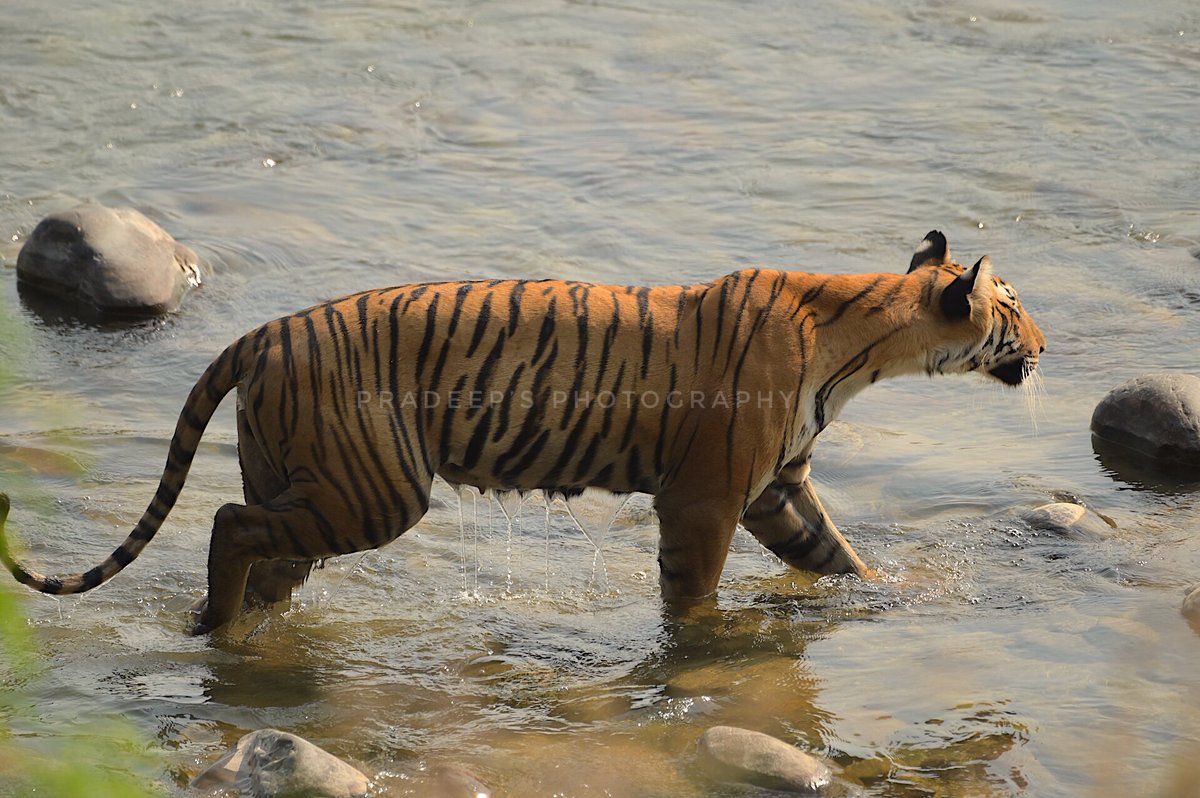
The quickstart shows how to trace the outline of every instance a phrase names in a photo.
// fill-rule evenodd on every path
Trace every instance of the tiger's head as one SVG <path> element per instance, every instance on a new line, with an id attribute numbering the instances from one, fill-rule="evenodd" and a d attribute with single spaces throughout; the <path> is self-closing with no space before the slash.
<path id="1" fill-rule="evenodd" d="M 1004 281 L 992 275 L 989 259 L 985 256 L 967 269 L 951 259 L 946 238 L 940 231 L 929 232 L 911 259 L 908 274 L 927 275 L 925 296 L 936 306 L 935 313 L 938 317 L 938 343 L 930 348 L 925 367 L 927 374 L 936 374 L 974 371 L 986 374 L 1009 386 L 1020 386 L 1036 369 L 1040 356 L 1045 350 L 1045 336 L 1022 306 L 1015 290 Z"/>

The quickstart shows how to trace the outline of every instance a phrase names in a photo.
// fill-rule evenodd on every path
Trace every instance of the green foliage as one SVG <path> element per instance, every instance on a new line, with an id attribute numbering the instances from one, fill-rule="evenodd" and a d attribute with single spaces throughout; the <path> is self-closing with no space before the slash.
<path id="1" fill-rule="evenodd" d="M 47 665 L 39 654 L 16 583 L 0 567 L 0 595 L 0 798 L 155 798 L 166 795 L 166 789 L 152 782 L 164 770 L 153 748 L 128 723 L 78 718 L 66 723 L 49 723 L 40 716 L 36 687 L 39 675 Z M 13 319 L 0 316 L 0 335 L 6 342 L 7 357 L 22 349 L 22 331 Z M 0 394 L 12 383 L 4 358 L 0 358 Z"/>
<path id="2" fill-rule="evenodd" d="M 28 796 L 53 796 L 57 798 L 152 798 L 166 793 L 150 783 L 150 774 L 163 772 L 151 748 L 126 724 L 114 721 L 102 722 L 82 718 L 66 732 L 57 726 L 50 727 L 38 717 L 36 702 L 28 692 L 42 667 L 18 596 L 10 586 L 0 586 L 0 774 L 0 797 L 21 798 Z"/>

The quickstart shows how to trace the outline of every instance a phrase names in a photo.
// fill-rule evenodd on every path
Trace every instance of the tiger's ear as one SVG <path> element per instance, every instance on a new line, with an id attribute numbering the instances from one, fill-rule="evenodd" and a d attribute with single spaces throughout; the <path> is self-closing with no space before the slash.
<path id="1" fill-rule="evenodd" d="M 946 237 L 939 230 L 932 230 L 925 237 L 913 255 L 908 269 L 908 273 L 926 265 L 938 265 L 950 263 L 950 256 Z"/>
<path id="2" fill-rule="evenodd" d="M 969 318 L 971 314 L 971 303 L 973 296 L 977 302 L 982 300 L 982 290 L 976 292 L 976 285 L 983 286 L 988 285 L 991 268 L 989 259 L 985 255 L 971 267 L 966 269 L 945 288 L 940 297 L 939 303 L 944 316 L 950 320 L 957 321 Z M 979 281 L 981 273 L 984 279 Z"/>

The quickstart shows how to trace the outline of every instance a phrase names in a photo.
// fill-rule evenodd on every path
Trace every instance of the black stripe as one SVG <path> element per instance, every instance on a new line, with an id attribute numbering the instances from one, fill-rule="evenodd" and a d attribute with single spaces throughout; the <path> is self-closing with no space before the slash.
<path id="1" fill-rule="evenodd" d="M 540 455 L 546 446 L 551 434 L 550 430 L 543 430 L 531 446 L 529 446 L 522 458 L 503 474 L 505 481 L 511 483 L 515 482 L 520 475 L 526 472 Z"/>
<path id="2" fill-rule="evenodd" d="M 438 316 L 438 307 L 441 294 L 435 294 L 432 300 L 426 308 L 426 324 L 422 341 L 417 351 L 415 361 L 416 387 L 420 387 L 422 378 L 436 332 Z"/>
<path id="3" fill-rule="evenodd" d="M 470 344 L 466 353 L 467 358 L 472 357 L 482 340 L 490 319 L 493 295 L 488 292 L 477 314 L 475 327 Z M 501 340 L 503 337 L 503 329 L 501 332 Z"/>
<path id="4" fill-rule="evenodd" d="M 712 353 L 712 358 L 715 360 L 722 336 L 726 304 L 731 286 L 736 286 L 740 278 L 738 274 L 734 273 L 722 280 L 717 302 L 718 306 L 716 324 L 716 330 Z"/>
<path id="5" fill-rule="evenodd" d="M 531 363 L 536 365 L 550 344 L 554 334 L 556 325 L 557 297 L 552 297 L 548 306 L 539 331 L 538 339 Z"/>
<path id="6" fill-rule="evenodd" d="M 525 370 L 526 364 L 521 362 L 512 374 L 507 387 L 504 398 L 500 406 L 499 423 L 492 437 L 492 443 L 498 442 L 507 431 L 509 426 L 511 409 L 513 402 L 517 401 L 516 389 Z"/>
<path id="7" fill-rule="evenodd" d="M 621 394 L 624 382 L 626 365 L 623 361 L 620 367 L 619 367 L 615 383 L 611 391 L 614 398 L 604 410 L 601 431 L 602 436 L 607 437 L 611 430 L 618 398 Z"/>
<path id="8" fill-rule="evenodd" d="M 410 290 L 407 296 L 408 300 L 400 311 L 401 315 L 406 314 L 410 307 L 430 290 L 431 285 L 417 285 Z M 397 297 L 397 300 L 404 297 L 404 293 Z"/>
<path id="9" fill-rule="evenodd" d="M 768 518 L 778 514 L 788 507 L 789 503 L 788 497 L 781 491 L 779 491 L 779 496 L 775 506 L 768 510 L 762 510 L 755 512 L 748 512 L 744 514 L 743 521 L 749 521 L 751 522 Z"/>
<path id="10" fill-rule="evenodd" d="M 473 386 L 473 393 L 481 398 L 480 404 L 470 403 L 465 416 L 469 419 L 475 416 L 481 410 L 485 403 L 490 404 L 490 397 L 485 394 L 491 382 L 493 373 L 503 357 L 507 335 L 504 329 L 501 329 L 489 353 L 480 367 Z"/>
<path id="11" fill-rule="evenodd" d="M 723 373 L 727 373 L 733 354 L 733 350 L 738 338 L 737 334 L 741 327 L 744 313 L 751 296 L 753 286 L 761 273 L 759 270 L 752 270 L 742 291 L 741 300 L 735 313 L 730 334 L 730 339 L 728 343 Z"/>
<path id="12" fill-rule="evenodd" d="M 790 563 L 794 562 L 801 563 L 816 548 L 820 541 L 819 535 L 802 532 L 798 532 L 786 541 L 769 546 L 770 550 L 782 559 Z"/>
<path id="13" fill-rule="evenodd" d="M 825 326 L 835 323 L 846 313 L 849 308 L 869 294 L 882 281 L 883 277 L 877 277 L 872 280 L 862 289 L 854 295 L 841 303 L 830 317 L 824 320 L 817 322 L 815 326 L 819 328 Z"/>
<path id="14" fill-rule="evenodd" d="M 516 331 L 520 319 L 521 311 L 521 303 L 526 287 L 526 281 L 518 281 L 514 283 L 509 295 L 509 321 L 508 332 L 509 336 L 513 335 Z"/>
<path id="15" fill-rule="evenodd" d="M 489 405 L 483 415 L 477 423 L 468 442 L 461 465 L 465 470 L 469 471 L 477 465 L 482 454 L 483 448 L 490 431 L 495 408 Z"/>

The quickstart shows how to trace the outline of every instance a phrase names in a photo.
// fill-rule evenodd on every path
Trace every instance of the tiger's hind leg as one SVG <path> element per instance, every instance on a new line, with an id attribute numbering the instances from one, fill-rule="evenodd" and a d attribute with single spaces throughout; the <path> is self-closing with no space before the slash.
<path id="1" fill-rule="evenodd" d="M 823 574 L 853 573 L 866 578 L 871 572 L 834 525 L 818 499 L 811 483 L 807 461 L 789 464 L 746 510 L 740 521 L 762 544 L 790 566 Z"/>
<path id="2" fill-rule="evenodd" d="M 199 617 L 190 632 L 194 635 L 205 634 L 231 621 L 242 609 L 251 570 L 256 565 L 279 560 L 305 562 L 346 552 L 327 550 L 334 537 L 324 516 L 312 510 L 307 499 L 297 491 L 290 489 L 262 505 L 225 504 L 215 514 L 208 558 L 208 597 L 193 610 Z M 323 546 L 321 551 L 311 550 L 313 544 Z"/>
<path id="3" fill-rule="evenodd" d="M 237 415 L 239 465 L 241 469 L 246 506 L 263 505 L 288 489 L 288 482 L 273 469 L 247 421 L 244 409 L 239 407 Z M 275 559 L 256 562 L 251 567 L 245 592 L 245 605 L 259 607 L 290 599 L 293 590 L 303 584 L 315 564 L 315 560 L 290 561 Z"/>
<path id="4" fill-rule="evenodd" d="M 241 609 L 253 565 L 270 560 L 304 563 L 381 546 L 397 537 L 419 521 L 427 510 L 432 475 L 412 484 L 402 499 L 384 515 L 365 520 L 352 505 L 348 507 L 337 490 L 323 490 L 313 483 L 294 484 L 281 494 L 261 505 L 224 505 L 215 514 L 208 560 L 208 598 L 191 631 L 194 635 L 207 633 L 231 621 Z M 360 532 L 339 535 L 340 527 Z"/>

